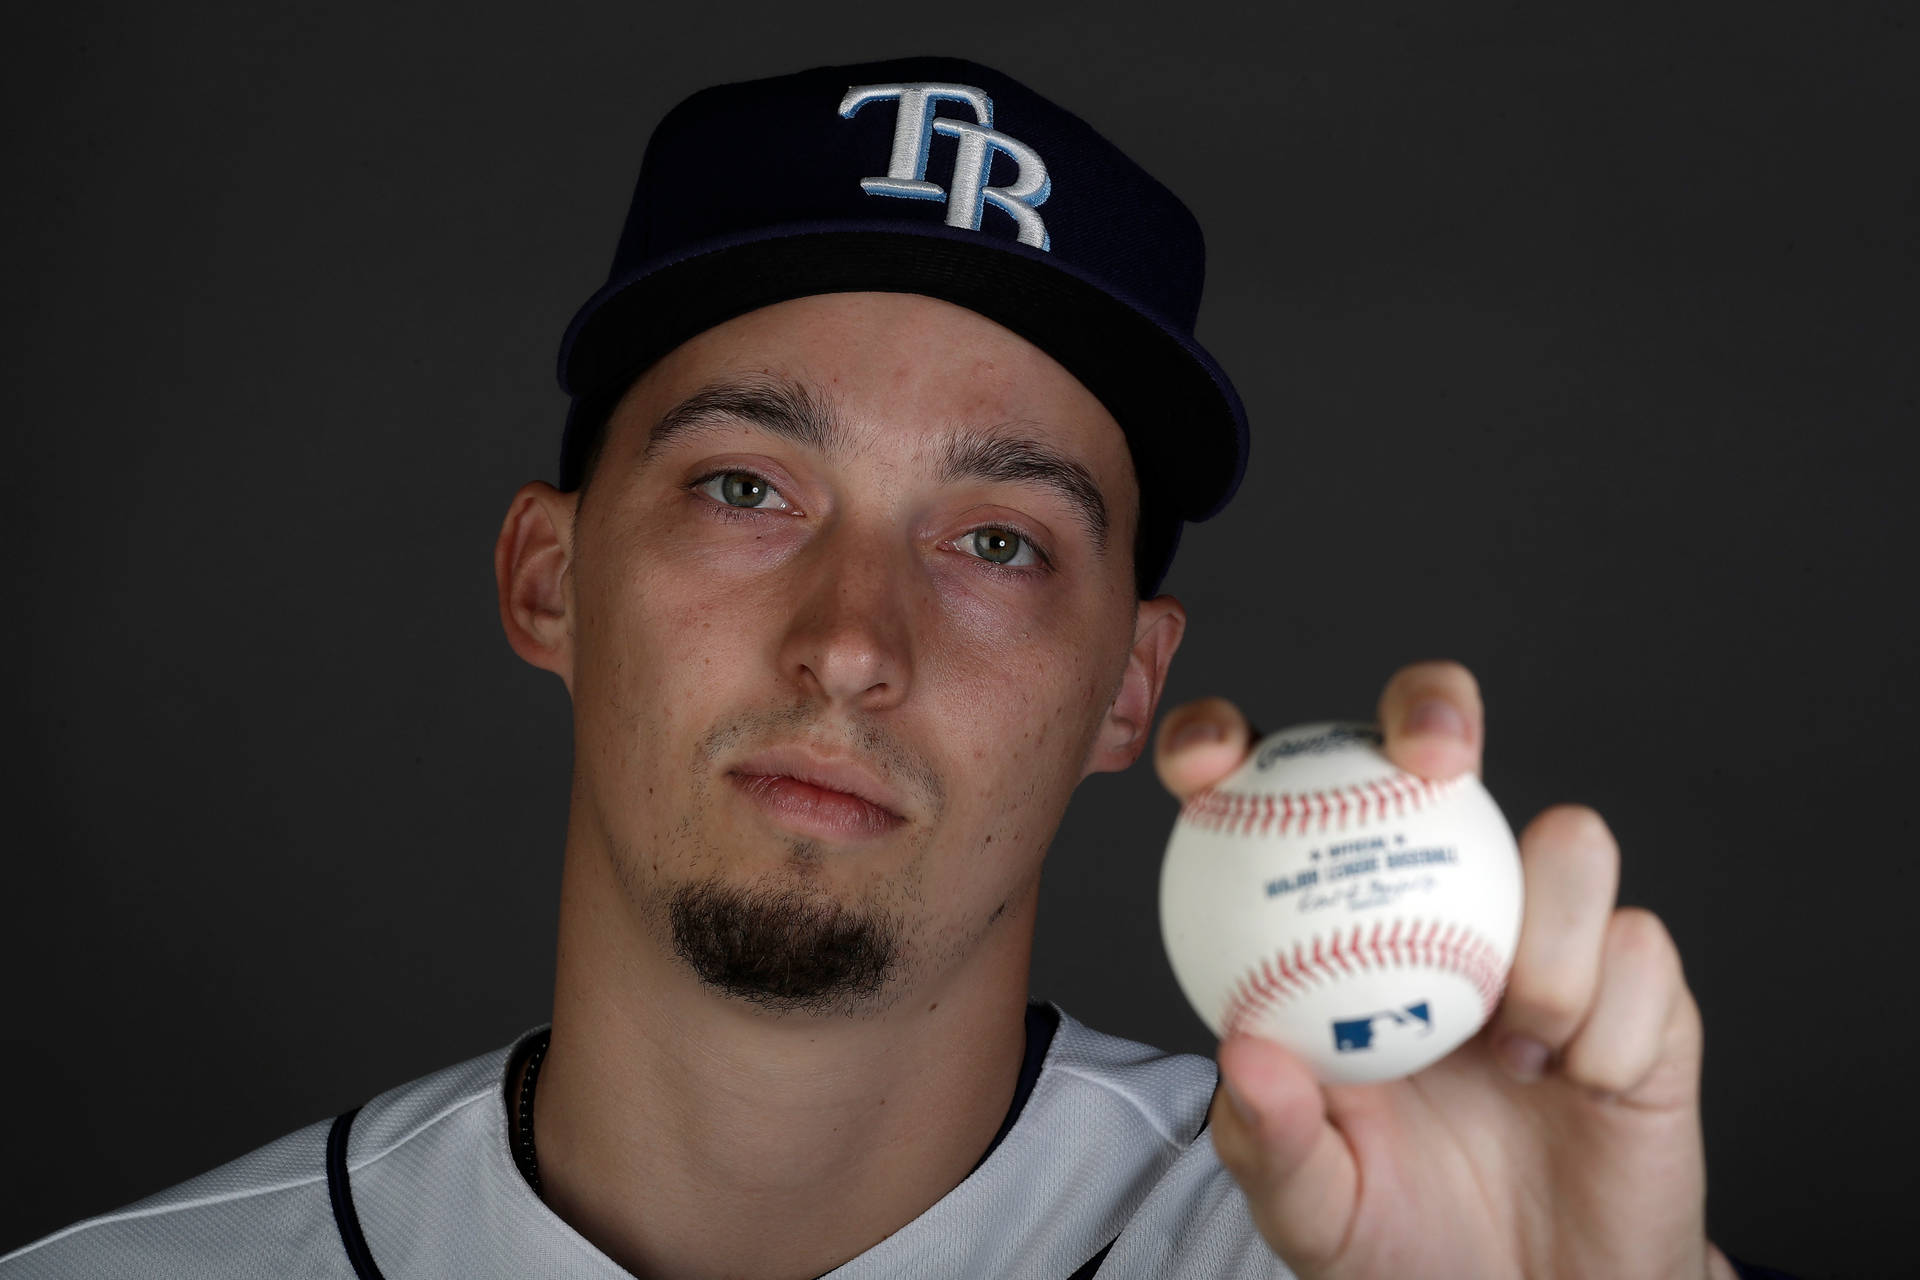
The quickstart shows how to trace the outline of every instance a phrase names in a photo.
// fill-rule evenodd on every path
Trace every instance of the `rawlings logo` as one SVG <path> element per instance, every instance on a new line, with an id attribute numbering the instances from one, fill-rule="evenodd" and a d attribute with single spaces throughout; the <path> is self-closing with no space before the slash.
<path id="1" fill-rule="evenodd" d="M 1307 737 L 1270 743 L 1260 748 L 1256 760 L 1256 769 L 1264 771 L 1281 761 L 1308 754 L 1323 755 L 1358 743 L 1378 748 L 1383 745 L 1384 736 L 1376 726 L 1356 725 L 1335 725 L 1322 733 Z"/>

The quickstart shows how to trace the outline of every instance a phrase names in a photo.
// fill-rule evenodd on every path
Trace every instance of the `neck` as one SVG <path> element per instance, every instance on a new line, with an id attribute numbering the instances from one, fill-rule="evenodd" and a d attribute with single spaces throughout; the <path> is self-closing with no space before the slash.
<path id="1" fill-rule="evenodd" d="M 551 1208 L 622 1267 L 649 1280 L 690 1280 L 746 1274 L 809 1280 L 862 1253 L 918 1216 L 965 1178 L 992 1141 L 1012 1101 L 1022 1055 L 1033 898 L 1009 907 L 997 940 L 934 985 L 900 994 L 883 1012 L 865 1018 L 771 1013 L 705 988 L 635 928 L 618 885 L 601 860 L 570 849 L 562 890 L 562 926 L 551 1045 L 540 1068 L 534 1115 L 543 1193 Z"/>

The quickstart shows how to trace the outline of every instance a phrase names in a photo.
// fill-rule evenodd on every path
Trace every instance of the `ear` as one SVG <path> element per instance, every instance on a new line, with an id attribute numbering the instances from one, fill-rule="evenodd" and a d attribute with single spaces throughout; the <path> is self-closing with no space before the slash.
<path id="1" fill-rule="evenodd" d="M 1170 662 L 1184 634 L 1187 614 L 1175 597 L 1163 595 L 1138 605 L 1133 642 L 1116 696 L 1099 729 L 1083 774 L 1123 771 L 1139 757 L 1148 742 L 1154 714 L 1163 689 Z"/>
<path id="2" fill-rule="evenodd" d="M 500 613 L 505 635 L 514 652 L 533 666 L 558 674 L 572 695 L 572 544 L 574 512 L 578 494 L 566 494 L 538 481 L 523 485 L 515 494 L 496 542 L 494 561 Z"/>

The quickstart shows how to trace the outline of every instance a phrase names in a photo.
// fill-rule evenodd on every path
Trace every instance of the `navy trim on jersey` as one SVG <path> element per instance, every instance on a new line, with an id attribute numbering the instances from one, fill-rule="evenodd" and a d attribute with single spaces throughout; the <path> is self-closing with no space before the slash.
<path id="1" fill-rule="evenodd" d="M 1100 1250 L 1071 1276 L 1068 1280 L 1092 1280 L 1101 1265 L 1117 1241 L 1117 1237 Z"/>
<path id="2" fill-rule="evenodd" d="M 326 1165 L 330 1197 L 336 1222 L 347 1256 L 359 1280 L 385 1280 L 372 1258 L 353 1205 L 346 1156 L 351 1124 L 360 1107 L 338 1115 L 331 1128 L 327 1144 Z"/>
<path id="3" fill-rule="evenodd" d="M 1025 1044 L 1023 1060 L 1012 1101 L 999 1129 L 972 1170 L 976 1172 L 1013 1128 L 1036 1084 L 1049 1048 L 1059 1025 L 1059 1015 L 1052 1005 L 1044 1002 L 1029 1002 L 1025 1016 Z"/>
<path id="4" fill-rule="evenodd" d="M 1117 1242 L 1117 1236 L 1072 1274 L 1069 1280 L 1093 1280 L 1105 1259 Z M 1215 1089 L 1200 1127 L 1196 1132 L 1193 1142 L 1197 1142 L 1206 1133 L 1210 1120 L 1213 1100 L 1217 1100 L 1220 1084 L 1217 1076 Z"/>

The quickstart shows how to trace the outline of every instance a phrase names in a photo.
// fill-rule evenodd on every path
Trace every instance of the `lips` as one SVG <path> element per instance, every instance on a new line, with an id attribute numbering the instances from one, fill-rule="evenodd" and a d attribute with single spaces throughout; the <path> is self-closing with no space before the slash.
<path id="1" fill-rule="evenodd" d="M 777 750 L 759 754 L 730 769 L 728 779 L 772 819 L 786 826 L 829 839 L 859 839 L 886 834 L 904 823 L 903 803 L 895 793 L 870 773 L 852 762 L 823 760 L 794 750 Z"/>

